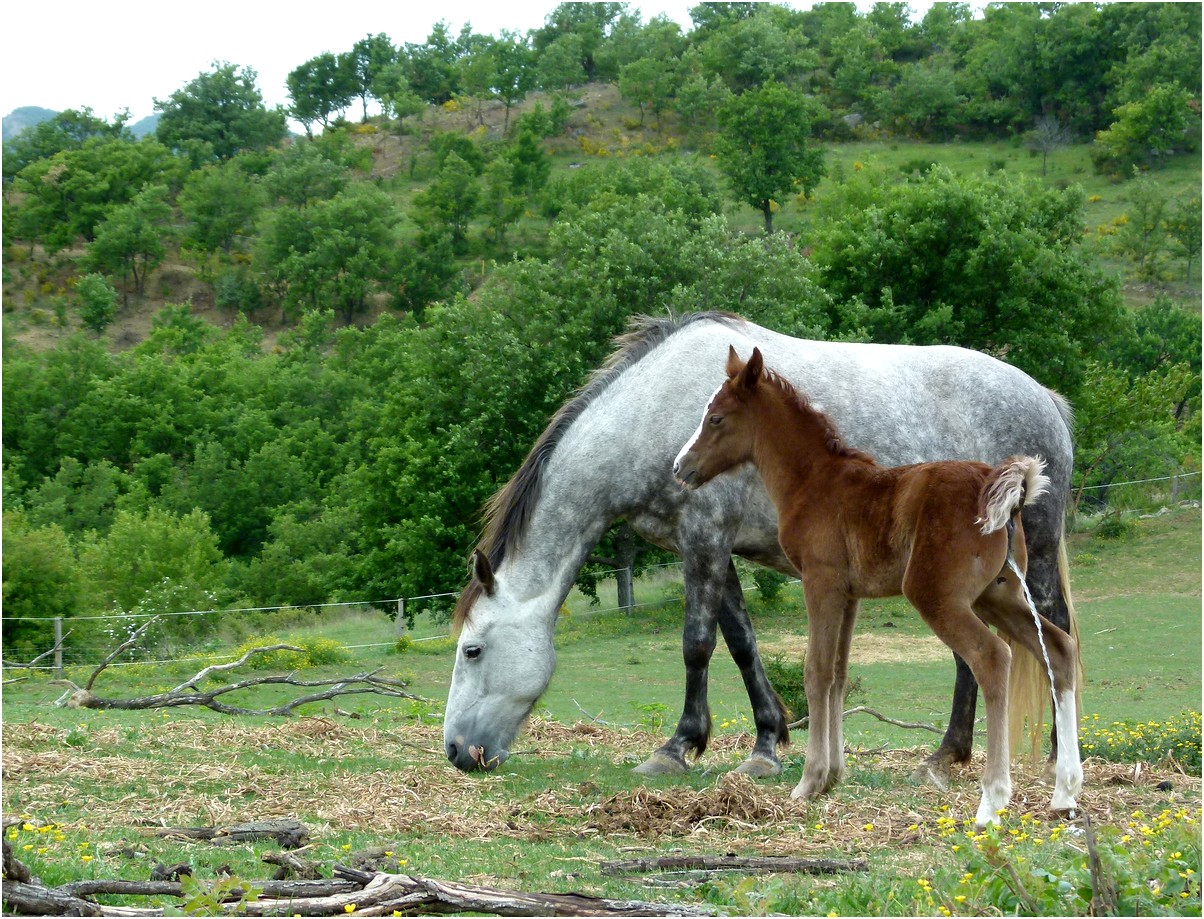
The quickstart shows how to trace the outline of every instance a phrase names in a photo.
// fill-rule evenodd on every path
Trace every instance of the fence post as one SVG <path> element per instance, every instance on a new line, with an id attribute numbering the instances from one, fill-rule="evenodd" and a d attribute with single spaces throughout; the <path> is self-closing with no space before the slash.
<path id="1" fill-rule="evenodd" d="M 406 633 L 405 607 L 405 602 L 404 598 L 398 598 L 397 603 L 396 626 L 396 631 L 399 638 Z"/>
<path id="2" fill-rule="evenodd" d="M 54 659 L 55 675 L 57 679 L 63 679 L 63 669 L 62 646 L 63 638 L 62 617 L 55 617 L 54 622 Z"/>

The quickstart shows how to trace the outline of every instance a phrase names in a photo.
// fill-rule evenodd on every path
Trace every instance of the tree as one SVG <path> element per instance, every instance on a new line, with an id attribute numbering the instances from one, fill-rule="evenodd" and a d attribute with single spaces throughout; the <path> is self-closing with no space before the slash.
<path id="1" fill-rule="evenodd" d="M 619 88 L 623 97 L 636 103 L 640 111 L 640 124 L 643 125 L 646 110 L 650 109 L 656 117 L 657 129 L 661 127 L 660 118 L 662 111 L 667 107 L 675 89 L 677 78 L 676 60 L 650 57 L 638 60 L 624 66 L 620 73 Z"/>
<path id="2" fill-rule="evenodd" d="M 810 146 L 812 108 L 800 94 L 776 82 L 771 82 L 730 99 L 718 112 L 719 132 L 713 143 L 720 169 L 726 175 L 739 198 L 762 212 L 766 234 L 772 233 L 772 216 L 777 199 L 798 189 L 808 196 L 824 174 L 823 151 Z"/>
<path id="3" fill-rule="evenodd" d="M 813 235 L 814 278 L 831 293 L 837 306 L 832 324 L 875 341 L 922 344 L 955 344 L 995 353 L 1073 399 L 1080 390 L 1084 365 L 1122 331 L 1123 308 L 1118 281 L 1104 273 L 1082 249 L 1083 192 L 1043 188 L 1036 180 L 1011 179 L 1004 174 L 959 177 L 944 167 L 934 167 L 918 179 L 906 180 L 865 168 L 824 200 Z"/>
<path id="4" fill-rule="evenodd" d="M 50 158 L 33 162 L 16 177 L 15 186 L 22 194 L 15 221 L 15 232 L 18 237 L 42 242 L 53 253 L 74 243 L 80 237 L 89 242 L 95 237 L 97 227 L 115 206 L 128 203 L 147 185 L 176 186 L 183 163 L 161 144 L 150 140 L 135 142 L 95 136 L 84 142 L 81 148 L 64 150 Z"/>
<path id="5" fill-rule="evenodd" d="M 288 112 L 305 127 L 308 136 L 312 137 L 312 124 L 316 122 L 327 128 L 334 117 L 344 112 L 351 102 L 357 90 L 356 76 L 354 72 L 354 59 L 345 56 L 341 58 L 327 51 L 300 65 L 288 74 L 286 83 L 292 102 Z"/>
<path id="6" fill-rule="evenodd" d="M 36 161 L 50 158 L 63 151 L 80 149 L 91 138 L 114 139 L 133 141 L 133 137 L 125 126 L 129 119 L 128 111 L 116 116 L 112 124 L 95 116 L 89 107 L 78 110 L 67 110 L 26 130 L 16 137 L 4 142 L 3 163 L 3 174 L 5 181 L 10 181 L 27 166 Z"/>
<path id="7" fill-rule="evenodd" d="M 433 182 L 414 198 L 415 219 L 420 226 L 429 228 L 438 222 L 450 228 L 453 245 L 458 252 L 466 247 L 469 221 L 476 212 L 480 199 L 481 189 L 476 170 L 457 153 L 448 154 Z"/>
<path id="8" fill-rule="evenodd" d="M 213 72 L 203 73 L 165 100 L 155 100 L 155 111 L 161 114 L 156 130 L 158 140 L 171 149 L 181 150 L 199 145 L 218 160 L 227 160 L 244 150 L 263 150 L 279 142 L 286 136 L 286 116 L 281 108 L 267 109 L 256 85 L 256 71 L 215 60 Z"/>
<path id="9" fill-rule="evenodd" d="M 1095 137 L 1092 159 L 1098 171 L 1124 174 L 1136 166 L 1149 166 L 1155 159 L 1191 143 L 1189 127 L 1194 121 L 1198 128 L 1198 115 L 1191 110 L 1191 98 L 1187 91 L 1176 84 L 1159 83 L 1143 99 L 1118 106 L 1114 113 L 1114 122 L 1107 130 L 1101 131 Z"/>
<path id="10" fill-rule="evenodd" d="M 503 135 L 508 133 L 509 118 L 513 107 L 523 100 L 534 86 L 535 78 L 532 53 L 528 41 L 517 33 L 507 30 L 502 30 L 492 49 L 496 72 L 496 94 L 505 107 Z"/>
<path id="11" fill-rule="evenodd" d="M 1136 275 L 1142 281 L 1158 280 L 1162 274 L 1162 266 L 1167 237 L 1167 215 L 1169 200 L 1164 190 L 1150 175 L 1134 168 L 1134 177 L 1129 186 L 1128 203 L 1123 224 L 1119 228 L 1114 242 L 1118 252 L 1133 259 L 1136 264 Z"/>
<path id="12" fill-rule="evenodd" d="M 32 527 L 22 513 L 6 510 L 3 517 L 4 541 L 3 566 L 3 638 L 5 659 L 28 660 L 50 649 L 54 642 L 54 633 L 50 620 L 57 617 L 68 618 L 78 613 L 83 593 L 83 586 L 74 553 L 63 530 L 59 526 Z"/>
<path id="13" fill-rule="evenodd" d="M 487 165 L 484 175 L 484 191 L 482 209 L 488 219 L 490 232 L 497 247 L 503 247 L 506 231 L 522 216 L 526 202 L 526 197 L 515 190 L 515 168 L 505 157 L 496 157 Z"/>
<path id="14" fill-rule="evenodd" d="M 132 277 L 135 292 L 141 295 L 148 275 L 166 256 L 166 241 L 173 235 L 168 223 L 171 216 L 171 209 L 167 202 L 167 188 L 163 186 L 151 186 L 139 193 L 130 203 L 117 206 L 97 229 L 95 239 L 89 247 L 85 260 L 92 269 L 120 276 L 124 282 Z"/>
<path id="15" fill-rule="evenodd" d="M 182 247 L 204 253 L 220 252 L 230 256 L 237 240 L 249 237 L 254 229 L 255 221 L 266 200 L 261 181 L 247 173 L 236 159 L 220 163 L 210 164 L 189 174 L 176 202 L 187 222 L 182 234 Z"/>
<path id="16" fill-rule="evenodd" d="M 1193 265 L 1196 255 L 1201 251 L 1202 219 L 1201 199 L 1199 195 L 1180 199 L 1173 208 L 1168 220 L 1167 231 L 1177 245 L 1177 252 L 1185 259 L 1185 281 L 1194 282 Z"/>
<path id="17" fill-rule="evenodd" d="M 102 275 L 92 273 L 81 277 L 75 286 L 75 292 L 80 304 L 80 315 L 84 326 L 99 336 L 115 317 L 117 309 L 117 293 Z"/>
<path id="18" fill-rule="evenodd" d="M 576 82 L 588 82 L 594 80 L 597 67 L 595 57 L 607 34 L 623 10 L 623 4 L 616 2 L 567 2 L 559 4 L 546 18 L 545 24 L 533 33 L 533 45 L 543 71 L 544 56 L 555 46 L 557 56 L 564 55 L 572 47 L 579 70 L 583 75 L 583 80 L 568 79 L 557 87 L 540 82 L 546 88 L 558 88 Z M 563 75 L 574 71 L 569 68 L 558 71 Z M 569 63 L 565 59 L 558 66 L 565 69 Z M 572 41 L 564 41 L 571 37 Z"/>
<path id="19" fill-rule="evenodd" d="M 398 53 L 388 36 L 383 33 L 369 35 L 355 43 L 349 55 L 348 69 L 350 73 L 354 93 L 360 98 L 362 106 L 362 120 L 366 123 L 368 118 L 367 103 L 368 97 L 374 95 L 374 88 L 378 74 L 392 65 L 397 61 Z"/>
<path id="20" fill-rule="evenodd" d="M 1071 139 L 1069 132 L 1054 115 L 1044 115 L 1037 119 L 1033 129 L 1026 136 L 1029 148 L 1040 153 L 1042 157 L 1042 176 L 1047 175 L 1047 160 L 1050 153 L 1067 145 Z"/>

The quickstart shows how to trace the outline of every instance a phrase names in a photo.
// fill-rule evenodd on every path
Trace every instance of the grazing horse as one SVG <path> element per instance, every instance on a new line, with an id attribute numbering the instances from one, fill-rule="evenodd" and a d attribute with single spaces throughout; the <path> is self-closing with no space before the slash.
<path id="1" fill-rule="evenodd" d="M 796 576 L 797 572 L 778 545 L 776 512 L 754 471 L 737 471 L 699 493 L 678 488 L 670 472 L 672 461 L 719 382 L 730 342 L 747 354 L 756 345 L 791 382 L 821 401 L 852 444 L 892 464 L 944 459 L 999 460 L 1018 453 L 1044 456 L 1052 488 L 1047 498 L 1023 511 L 1030 558 L 1027 581 L 1039 611 L 1065 629 L 1073 620 L 1064 560 L 1063 525 L 1073 457 L 1066 402 L 1015 368 L 979 352 L 951 347 L 923 347 L 812 341 L 785 336 L 726 313 L 702 313 L 680 318 L 638 319 L 610 359 L 558 410 L 516 473 L 488 504 L 484 531 L 453 619 L 459 635 L 445 718 L 445 752 L 459 769 L 499 764 L 554 671 L 553 637 L 558 610 L 595 545 L 614 521 L 624 519 L 645 539 L 682 556 L 685 593 L 683 653 L 686 675 L 684 708 L 674 734 L 639 767 L 640 772 L 685 772 L 688 756 L 705 752 L 711 727 L 707 699 L 708 668 L 719 628 L 744 681 L 756 726 L 755 748 L 739 769 L 759 776 L 781 770 L 777 747 L 788 739 L 786 712 L 765 675 L 732 554 Z M 978 686 L 960 658 L 947 733 L 927 764 L 936 771 L 970 757 Z M 995 409 L 1005 398 L 1011 401 L 1006 416 Z"/>
<path id="2" fill-rule="evenodd" d="M 842 719 L 850 646 L 860 598 L 905 595 L 934 633 L 969 665 L 982 690 L 987 710 L 987 759 L 976 820 L 979 826 L 994 822 L 1011 797 L 1007 708 L 1012 653 L 1008 643 L 987 626 L 992 625 L 1047 666 L 1054 697 L 1059 746 L 1052 808 L 1072 810 L 1083 781 L 1076 727 L 1076 642 L 1033 608 L 1022 579 L 1027 562 L 1020 508 L 1037 500 L 1049 486 L 1041 459 L 1016 455 L 993 467 L 974 461 L 947 461 L 883 468 L 864 452 L 846 447 L 831 420 L 765 364 L 758 348 L 745 363 L 731 347 L 726 367 L 728 377 L 707 405 L 701 423 L 673 462 L 674 475 L 684 487 L 697 489 L 734 466 L 754 465 L 777 510 L 781 548 L 802 575 L 809 626 L 804 678 L 810 718 L 805 767 L 792 797 L 815 798 L 833 788 L 845 773 Z"/>

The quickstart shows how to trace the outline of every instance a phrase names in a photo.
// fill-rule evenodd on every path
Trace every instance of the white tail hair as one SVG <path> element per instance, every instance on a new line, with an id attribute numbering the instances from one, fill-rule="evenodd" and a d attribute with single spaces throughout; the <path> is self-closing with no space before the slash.
<path id="1" fill-rule="evenodd" d="M 1045 462 L 1041 457 L 1013 456 L 1004 461 L 993 471 L 983 492 L 981 515 L 975 523 L 982 523 L 981 532 L 986 535 L 1001 529 L 1005 526 L 1013 513 L 1020 507 L 1034 502 L 1049 490 L 1051 480 L 1044 474 Z"/>

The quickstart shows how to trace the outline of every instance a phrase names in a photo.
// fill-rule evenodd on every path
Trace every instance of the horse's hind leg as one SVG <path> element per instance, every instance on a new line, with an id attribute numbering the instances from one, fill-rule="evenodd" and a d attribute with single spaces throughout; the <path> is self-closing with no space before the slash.
<path id="1" fill-rule="evenodd" d="M 715 647 L 718 613 L 725 587 L 725 568 L 731 565 L 730 556 L 717 553 L 683 554 L 683 573 L 686 593 L 682 648 L 686 675 L 686 690 L 682 713 L 673 735 L 643 763 L 635 768 L 636 773 L 647 775 L 682 774 L 688 770 L 687 755 L 702 756 L 708 745 L 712 724 L 708 701 L 708 683 L 709 663 Z"/>
<path id="2" fill-rule="evenodd" d="M 1008 686 L 1011 652 L 1005 641 L 993 633 L 978 617 L 966 602 L 909 571 L 904 581 L 904 594 L 937 636 L 969 665 L 982 691 L 987 712 L 987 761 L 982 780 L 982 795 L 975 822 L 980 826 L 998 822 L 998 813 L 1011 799 L 1011 785 L 1007 714 Z M 951 580 L 950 572 L 941 572 L 941 579 Z"/>
<path id="3" fill-rule="evenodd" d="M 1075 797 L 1081 789 L 1083 776 L 1079 752 L 1076 692 L 1077 648 L 1068 634 L 1040 615 L 1040 632 L 1034 609 L 1030 607 L 1015 571 L 1010 569 L 975 603 L 975 609 L 985 620 L 998 628 L 1037 660 L 1051 674 L 1055 716 L 1054 729 L 1058 739 L 1054 775 L 1055 787 L 1051 807 L 1055 810 L 1073 810 L 1076 806 Z"/>
<path id="4" fill-rule="evenodd" d="M 743 592 L 734 563 L 729 562 L 723 595 L 719 611 L 719 625 L 730 653 L 741 673 L 752 707 L 757 734 L 753 752 L 735 771 L 759 777 L 778 775 L 782 768 L 777 752 L 778 745 L 789 743 L 789 736 L 785 707 L 766 676 L 759 653 L 752 624 L 745 605 Z"/>

